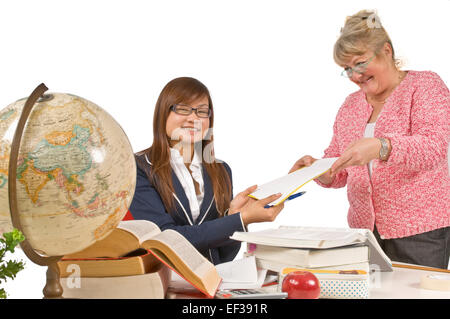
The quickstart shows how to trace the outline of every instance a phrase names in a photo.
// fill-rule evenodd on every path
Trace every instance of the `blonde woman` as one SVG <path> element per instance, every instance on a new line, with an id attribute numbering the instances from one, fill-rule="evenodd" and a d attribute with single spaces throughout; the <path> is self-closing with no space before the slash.
<path id="1" fill-rule="evenodd" d="M 443 268 L 448 268 L 450 249 L 450 184 L 447 153 L 450 133 L 450 94 L 448 88 L 436 73 L 428 71 L 399 70 L 392 43 L 377 14 L 369 11 L 361 11 L 347 19 L 334 48 L 334 61 L 343 68 L 342 75 L 357 85 L 359 90 L 349 95 L 339 110 L 334 124 L 332 140 L 323 157 L 339 157 L 329 172 L 315 180 L 323 187 L 337 188 L 347 186 L 349 203 L 348 222 L 350 227 L 372 229 L 383 248 L 391 260 Z M 310 165 L 315 159 L 307 154 L 295 163 L 291 171 Z"/>

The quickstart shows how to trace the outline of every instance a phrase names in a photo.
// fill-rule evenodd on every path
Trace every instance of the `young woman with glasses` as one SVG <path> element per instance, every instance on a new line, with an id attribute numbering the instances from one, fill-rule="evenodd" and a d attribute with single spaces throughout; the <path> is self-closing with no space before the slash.
<path id="1" fill-rule="evenodd" d="M 240 193 L 233 199 L 232 177 L 230 167 L 225 163 L 215 158 L 212 132 L 214 117 L 213 105 L 208 89 L 198 80 L 187 76 L 170 81 L 162 90 L 156 104 L 153 122 L 153 143 L 151 147 L 136 154 L 137 172 L 137 185 L 127 218 L 150 220 L 158 225 L 161 230 L 170 229 L 176 230 L 189 240 L 205 257 L 215 264 L 233 260 L 240 248 L 240 243 L 228 238 L 236 231 L 245 231 L 247 225 L 256 222 L 273 221 L 282 209 L 283 205 L 267 208 L 263 207 L 282 195 L 276 194 L 257 201 L 246 196 L 256 190 L 256 184 Z"/>
<path id="2" fill-rule="evenodd" d="M 365 228 L 373 230 L 381 246 L 392 260 L 447 269 L 450 255 L 450 187 L 447 150 L 450 138 L 450 94 L 448 88 L 436 73 L 428 71 L 404 71 L 399 69 L 391 40 L 374 12 L 362 11 L 348 18 L 334 47 L 334 58 L 336 63 L 344 68 L 342 74 L 359 87 L 358 91 L 349 95 L 336 116 L 331 144 L 325 151 L 324 157 L 339 157 L 329 172 L 316 180 L 321 186 L 337 188 L 346 186 L 350 205 L 348 216 L 349 226 L 355 228 Z M 297 161 L 291 171 L 310 165 L 315 159 L 308 154 Z"/>

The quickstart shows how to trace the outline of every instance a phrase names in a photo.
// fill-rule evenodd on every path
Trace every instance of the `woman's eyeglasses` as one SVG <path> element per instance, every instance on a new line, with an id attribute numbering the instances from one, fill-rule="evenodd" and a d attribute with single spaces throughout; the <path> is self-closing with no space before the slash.
<path id="1" fill-rule="evenodd" d="M 201 105 L 196 108 L 194 108 L 188 105 L 182 104 L 175 104 L 170 107 L 170 110 L 176 113 L 177 114 L 187 116 L 191 114 L 193 112 L 200 118 L 209 118 L 211 115 L 211 109 L 206 105 Z"/>
<path id="2" fill-rule="evenodd" d="M 355 67 L 352 68 L 348 67 L 343 70 L 341 74 L 341 76 L 348 77 L 346 78 L 350 78 L 352 77 L 354 72 L 358 73 L 359 74 L 363 74 L 366 70 L 369 64 L 373 59 L 376 55 L 373 55 L 368 61 L 364 62 L 357 63 Z"/>

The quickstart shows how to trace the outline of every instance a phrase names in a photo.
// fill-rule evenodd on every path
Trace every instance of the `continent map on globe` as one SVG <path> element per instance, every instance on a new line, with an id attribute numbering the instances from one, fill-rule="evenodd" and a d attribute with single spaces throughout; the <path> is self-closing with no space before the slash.
<path id="1" fill-rule="evenodd" d="M 28 119 L 21 141 L 17 166 L 17 190 L 18 208 L 23 231 L 35 250 L 50 256 L 69 254 L 86 248 L 94 242 L 105 237 L 120 221 L 126 213 L 133 197 L 136 179 L 136 169 L 133 151 L 126 135 L 118 123 L 105 111 L 94 103 L 75 95 L 59 93 L 50 93 L 36 103 Z M 17 123 L 27 98 L 12 103 L 0 112 L 0 233 L 12 230 L 8 201 L 8 169 L 11 144 Z"/>

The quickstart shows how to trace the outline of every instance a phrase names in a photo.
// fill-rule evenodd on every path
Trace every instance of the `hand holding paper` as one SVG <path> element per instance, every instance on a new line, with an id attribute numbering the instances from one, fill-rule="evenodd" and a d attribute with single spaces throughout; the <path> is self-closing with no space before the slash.
<path id="1" fill-rule="evenodd" d="M 240 211 L 250 200 L 251 199 L 247 196 L 256 190 L 258 185 L 254 185 L 239 193 L 234 197 L 230 203 L 228 214 L 231 215 Z"/>
<path id="2" fill-rule="evenodd" d="M 296 162 L 290 170 L 289 173 L 291 173 L 297 170 L 306 166 L 310 166 L 318 159 L 316 159 L 309 155 L 306 155 L 302 157 L 297 161 Z"/>
<path id="3" fill-rule="evenodd" d="M 323 159 L 316 160 L 309 166 L 305 166 L 287 175 L 260 186 L 252 193 L 249 196 L 256 199 L 264 198 L 272 194 L 278 193 L 282 194 L 280 198 L 269 203 L 269 205 L 274 206 L 278 205 L 283 202 L 298 191 L 303 185 L 327 172 L 338 158 L 325 158 Z"/>
<path id="4" fill-rule="evenodd" d="M 249 194 L 253 192 L 257 189 L 257 185 L 254 185 L 241 192 L 233 198 L 230 204 L 228 215 L 231 215 L 237 213 L 241 213 L 242 221 L 246 227 L 249 223 L 261 222 L 274 221 L 283 208 L 283 205 L 266 209 L 267 205 L 280 197 L 281 193 L 270 195 L 264 198 L 257 200 L 249 197 Z"/>
<path id="5" fill-rule="evenodd" d="M 371 160 L 375 159 L 379 159 L 379 154 L 381 143 L 378 138 L 361 138 L 348 146 L 341 155 L 338 161 L 334 164 L 331 171 L 335 174 L 344 169 L 351 166 L 362 166 L 368 164 Z"/>
<path id="6" fill-rule="evenodd" d="M 296 162 L 290 170 L 289 173 L 291 173 L 295 171 L 304 167 L 308 167 L 318 160 L 309 155 L 305 155 L 297 161 Z M 331 184 L 335 178 L 336 174 L 333 170 L 333 166 L 336 166 L 337 160 L 333 165 L 330 170 L 327 171 L 323 174 L 316 178 L 322 183 L 325 184 Z"/>
<path id="7" fill-rule="evenodd" d="M 250 200 L 241 211 L 241 214 L 243 222 L 246 225 L 257 222 L 270 222 L 275 220 L 278 215 L 284 207 L 282 203 L 274 207 L 266 207 L 271 203 L 279 199 L 282 194 L 278 193 L 257 200 L 250 198 Z"/>

